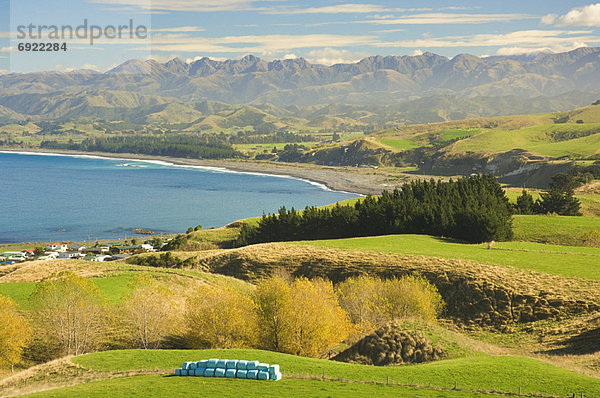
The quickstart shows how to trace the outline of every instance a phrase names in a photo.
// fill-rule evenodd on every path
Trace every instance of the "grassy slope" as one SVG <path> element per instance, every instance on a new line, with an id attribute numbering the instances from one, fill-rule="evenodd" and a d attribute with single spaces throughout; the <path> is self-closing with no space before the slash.
<path id="1" fill-rule="evenodd" d="M 519 242 L 508 242 L 496 243 L 493 250 L 487 249 L 487 244 L 464 244 L 441 238 L 422 235 L 392 235 L 374 237 L 300 242 L 300 244 L 318 246 L 347 250 L 357 250 L 399 254 L 420 255 L 445 258 L 470 260 L 483 263 L 489 263 L 538 271 L 561 276 L 600 280 L 600 254 L 597 249 L 592 248 L 553 246 L 532 243 L 525 246 Z"/>
<path id="2" fill-rule="evenodd" d="M 483 355 L 416 365 L 389 367 L 376 367 L 334 362 L 255 350 L 128 350 L 96 353 L 74 358 L 74 362 L 88 369 L 103 371 L 121 371 L 145 369 L 171 370 L 186 361 L 208 358 L 228 358 L 251 359 L 280 364 L 284 377 L 283 383 L 264 383 L 265 393 L 270 395 L 289 393 L 293 396 L 340 394 L 350 394 L 356 388 L 355 393 L 380 391 L 398 394 L 407 390 L 395 387 L 362 390 L 353 384 L 311 381 L 286 378 L 291 375 L 325 376 L 329 378 L 338 378 L 355 381 L 385 382 L 388 376 L 391 382 L 403 384 L 426 385 L 450 388 L 457 382 L 457 387 L 472 390 L 492 390 L 514 392 L 521 388 L 522 393 L 565 394 L 584 392 L 586 396 L 598 396 L 600 392 L 600 380 L 550 365 L 533 359 L 507 356 L 491 356 Z M 118 387 L 139 394 L 138 388 L 155 396 L 169 392 L 192 392 L 201 385 L 211 389 L 221 389 L 222 393 L 252 394 L 256 385 L 247 381 L 168 378 L 157 376 L 144 376 L 96 383 L 64 389 L 63 392 L 93 393 L 98 394 L 103 390 L 116 391 Z M 430 396 L 448 396 L 444 390 Z M 156 384 L 154 389 L 149 389 L 146 383 Z M 48 393 L 39 396 L 62 396 Z"/>
<path id="3" fill-rule="evenodd" d="M 579 217 L 557 216 L 520 216 L 518 215 L 514 217 L 513 226 L 516 241 L 540 242 L 554 244 L 568 244 L 575 245 L 579 244 L 582 237 L 585 233 L 591 230 L 600 230 L 600 217 Z"/>

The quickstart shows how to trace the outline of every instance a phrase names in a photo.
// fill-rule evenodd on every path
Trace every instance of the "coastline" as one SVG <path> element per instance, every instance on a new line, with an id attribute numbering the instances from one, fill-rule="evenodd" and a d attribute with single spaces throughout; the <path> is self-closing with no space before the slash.
<path id="1" fill-rule="evenodd" d="M 95 152 L 67 151 L 47 151 L 37 148 L 30 149 L 20 148 L 1 148 L 0 152 L 53 156 L 64 156 L 118 159 L 136 161 L 144 161 L 179 167 L 194 167 L 225 172 L 265 175 L 302 180 L 325 189 L 363 195 L 378 194 L 385 190 L 392 190 L 407 181 L 410 177 L 397 173 L 384 172 L 374 169 L 363 169 L 344 167 L 321 166 L 310 164 L 293 164 L 246 160 L 218 160 L 178 158 L 138 154 Z"/>

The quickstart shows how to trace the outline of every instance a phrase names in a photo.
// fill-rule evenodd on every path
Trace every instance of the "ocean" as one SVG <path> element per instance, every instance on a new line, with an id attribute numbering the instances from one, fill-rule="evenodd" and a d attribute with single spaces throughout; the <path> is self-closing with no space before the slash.
<path id="1" fill-rule="evenodd" d="M 239 219 L 275 212 L 281 207 L 302 209 L 306 206 L 320 206 L 359 196 L 351 193 L 332 191 L 319 184 L 298 179 L 191 166 L 178 166 L 165 162 L 116 159 L 88 156 L 73 156 L 0 152 L 0 243 L 64 241 L 81 241 L 143 236 L 131 230 L 137 228 L 163 233 L 181 233 L 191 226 L 201 225 L 205 228 L 220 227 Z"/>

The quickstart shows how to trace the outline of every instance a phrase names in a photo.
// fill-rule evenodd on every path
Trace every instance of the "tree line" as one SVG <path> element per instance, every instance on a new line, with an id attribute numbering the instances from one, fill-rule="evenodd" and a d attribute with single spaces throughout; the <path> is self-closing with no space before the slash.
<path id="1" fill-rule="evenodd" d="M 528 193 L 525 188 L 517 199 L 515 206 L 515 212 L 518 214 L 554 214 L 566 216 L 581 216 L 580 207 L 580 201 L 574 197 L 574 189 L 583 184 L 579 176 L 574 173 L 559 173 L 553 177 L 548 190 L 540 194 L 540 198 L 535 200 L 532 195 Z"/>
<path id="2" fill-rule="evenodd" d="M 133 348 L 257 348 L 304 356 L 317 357 L 343 341 L 351 342 L 396 319 L 408 318 L 434 322 L 444 309 L 444 303 L 437 289 L 421 276 L 412 275 L 384 280 L 367 276 L 351 278 L 336 285 L 325 279 L 293 279 L 286 275 L 270 277 L 259 282 L 255 289 L 224 287 L 204 283 L 175 294 L 164 281 L 160 282 L 148 273 L 140 273 L 130 281 L 124 297 L 118 304 L 111 304 L 93 281 L 64 270 L 38 283 L 28 302 L 32 311 L 20 312 L 11 299 L 0 295 L 0 368 L 9 367 L 20 362 L 23 355 L 30 361 L 40 362 L 66 355 L 75 355 L 98 350 Z"/>
<path id="3" fill-rule="evenodd" d="M 380 197 L 369 196 L 353 205 L 337 205 L 327 208 L 307 207 L 301 212 L 283 207 L 275 214 L 263 215 L 256 226 L 243 225 L 237 242 L 238 246 L 262 242 L 340 238 L 408 233 L 449 237 L 473 243 L 495 240 L 500 241 L 512 239 L 512 218 L 513 208 L 497 180 L 492 175 L 481 175 L 446 182 L 433 180 L 427 181 L 413 181 L 392 192 L 384 191 Z"/>
<path id="4" fill-rule="evenodd" d="M 201 158 L 212 159 L 235 158 L 243 156 L 240 152 L 236 151 L 231 145 L 218 139 L 207 135 L 164 135 L 160 136 L 126 136 L 94 137 L 86 139 L 81 142 L 75 142 L 71 140 L 67 142 L 62 142 L 51 140 L 41 141 L 41 148 L 51 149 L 74 150 L 90 152 L 128 153 L 187 158 Z"/>

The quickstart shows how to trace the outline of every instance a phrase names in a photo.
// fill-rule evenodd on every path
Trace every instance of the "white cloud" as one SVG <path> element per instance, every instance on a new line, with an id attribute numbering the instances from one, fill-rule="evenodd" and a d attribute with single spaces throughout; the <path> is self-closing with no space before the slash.
<path id="1" fill-rule="evenodd" d="M 133 7 L 150 12 L 170 11 L 191 12 L 207 12 L 230 11 L 256 9 L 252 6 L 253 0 L 203 0 L 201 1 L 191 0 L 103 0 L 90 0 L 95 3 L 117 5 L 127 7 Z"/>
<path id="2" fill-rule="evenodd" d="M 289 54 L 285 54 L 283 57 L 284 60 L 291 59 L 296 59 L 298 58 L 296 54 L 291 53 Z"/>
<path id="3" fill-rule="evenodd" d="M 194 26 L 180 26 L 182 27 L 162 28 L 158 29 L 154 28 L 150 31 L 155 32 L 200 32 L 205 31 L 205 29 L 200 27 Z"/>
<path id="4" fill-rule="evenodd" d="M 424 13 L 422 14 L 413 14 L 390 19 L 375 19 L 364 21 L 359 21 L 359 23 L 367 23 L 385 25 L 412 24 L 418 25 L 427 24 L 479 24 L 495 22 L 506 22 L 516 20 L 530 19 L 537 18 L 526 14 L 483 14 L 437 13 Z"/>
<path id="5" fill-rule="evenodd" d="M 154 51 L 163 51 L 176 53 L 185 52 L 208 53 L 249 53 L 269 55 L 281 53 L 300 48 L 315 48 L 322 47 L 324 42 L 330 47 L 341 47 L 374 44 L 375 36 L 365 36 L 322 34 L 296 35 L 264 35 L 232 36 L 212 38 L 197 37 L 175 34 L 163 35 L 159 34 L 153 37 L 151 46 L 137 49 L 150 49 Z"/>
<path id="6" fill-rule="evenodd" d="M 421 49 L 417 49 L 415 50 L 410 54 L 413 56 L 419 56 L 423 55 L 423 51 L 419 50 Z"/>
<path id="7" fill-rule="evenodd" d="M 548 53 L 565 52 L 573 50 L 578 48 L 585 47 L 589 47 L 584 43 L 578 42 L 574 42 L 570 45 L 561 45 L 550 47 L 531 48 L 517 47 L 508 47 L 500 48 L 496 53 L 496 55 L 504 56 L 523 55 L 530 55 L 542 53 Z"/>
<path id="8" fill-rule="evenodd" d="M 600 27 L 600 2 L 582 7 L 574 8 L 564 15 L 558 16 L 554 14 L 549 14 L 543 17 L 541 21 L 543 24 L 561 26 L 589 26 Z"/>
<path id="9" fill-rule="evenodd" d="M 369 4 L 340 4 L 340 5 L 294 9 L 288 9 L 280 8 L 267 11 L 268 14 L 322 14 L 327 13 L 327 14 L 350 13 L 363 13 L 386 12 L 390 11 L 390 9 L 381 5 Z"/>
<path id="10" fill-rule="evenodd" d="M 354 63 L 369 55 L 365 53 L 356 53 L 345 50 L 340 50 L 331 48 L 326 48 L 318 49 L 308 52 L 305 58 L 311 63 L 316 64 L 330 65 L 344 63 Z"/>
<path id="11" fill-rule="evenodd" d="M 4 46 L 6 47 L 1 47 L 0 49 L 0 53 L 10 53 L 12 51 L 12 47 L 10 46 Z"/>
<path id="12" fill-rule="evenodd" d="M 543 48 L 547 47 L 555 49 L 572 48 L 573 45 L 587 43 L 600 43 L 600 36 L 591 35 L 592 31 L 540 30 L 529 30 L 525 31 L 518 31 L 505 34 L 479 34 L 467 36 L 426 37 L 422 39 L 391 42 L 380 42 L 375 45 L 379 47 L 431 48 L 468 47 L 488 47 L 492 46 L 505 47 L 514 47 L 516 42 L 520 47 Z"/>

